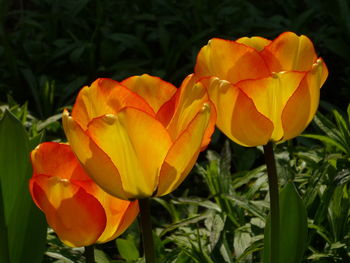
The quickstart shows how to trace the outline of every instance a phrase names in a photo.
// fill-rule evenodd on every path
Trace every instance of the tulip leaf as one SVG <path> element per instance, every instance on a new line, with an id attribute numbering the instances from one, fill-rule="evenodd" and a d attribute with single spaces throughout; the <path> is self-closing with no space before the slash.
<path id="1" fill-rule="evenodd" d="M 279 257 L 278 262 L 289 263 L 301 263 L 303 256 L 306 246 L 307 236 L 307 214 L 306 209 L 293 183 L 289 181 L 280 192 L 280 220 L 279 243 Z M 270 215 L 266 222 L 264 245 L 264 263 L 269 263 L 270 241 Z"/>
<path id="2" fill-rule="evenodd" d="M 7 226 L 6 226 L 4 210 L 2 194 L 1 179 L 0 182 L 0 262 L 9 262 L 8 248 L 8 244 L 7 239 L 8 241 L 7 232 Z"/>
<path id="3" fill-rule="evenodd" d="M 46 225 L 44 216 L 36 207 L 31 199 L 29 191 L 28 182 L 31 175 L 31 168 L 29 160 L 29 154 L 32 147 L 39 141 L 39 137 L 30 141 L 29 137 L 20 121 L 15 118 L 10 112 L 6 111 L 3 117 L 0 121 L 0 182 L 2 197 L 0 208 L 2 208 L 0 218 L 1 232 L 5 231 L 7 237 L 1 237 L 0 241 L 5 243 L 0 246 L 8 248 L 8 260 L 2 262 L 18 263 L 25 262 L 41 262 L 46 243 Z"/>
<path id="4" fill-rule="evenodd" d="M 137 248 L 133 240 L 130 240 L 119 238 L 116 241 L 117 247 L 121 257 L 128 261 L 133 261 L 138 259 L 139 257 L 139 253 Z"/>

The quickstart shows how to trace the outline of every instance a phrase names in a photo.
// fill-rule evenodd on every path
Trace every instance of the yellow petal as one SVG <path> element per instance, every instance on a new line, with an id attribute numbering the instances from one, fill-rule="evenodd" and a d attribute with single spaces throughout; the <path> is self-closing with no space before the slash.
<path id="1" fill-rule="evenodd" d="M 78 95 L 72 111 L 72 116 L 77 123 L 85 130 L 86 130 L 88 123 L 94 118 L 108 114 L 115 114 L 124 107 L 128 106 L 137 108 L 154 115 L 153 110 L 143 98 L 117 82 L 111 79 L 103 78 L 105 79 L 98 79 L 92 83 L 90 87 L 86 86 L 80 91 Z"/>
<path id="2" fill-rule="evenodd" d="M 172 117 L 167 127 L 167 129 L 173 141 L 187 128 L 189 124 L 202 108 L 204 103 L 211 104 L 208 94 L 204 86 L 200 82 L 196 83 L 196 77 L 192 74 L 186 77 L 181 86 L 177 91 L 173 100 L 175 101 L 174 112 Z M 214 131 L 216 118 L 216 113 L 214 108 L 213 108 L 210 115 L 210 125 L 207 127 L 204 138 L 203 136 L 202 148 L 205 148 L 209 144 L 211 135 Z"/>
<path id="3" fill-rule="evenodd" d="M 57 177 L 68 180 L 72 179 L 81 180 L 89 180 L 91 179 L 87 176 L 76 158 L 69 145 L 60 143 L 52 142 L 45 142 L 36 147 L 31 153 L 31 160 L 33 168 L 33 172 L 37 174 L 44 174 Z"/>
<path id="4" fill-rule="evenodd" d="M 214 38 L 209 41 L 208 44 L 199 51 L 195 68 L 195 73 L 199 78 L 203 77 L 214 76 L 222 80 L 226 80 L 232 83 L 235 83 L 243 79 L 260 78 L 268 76 L 269 72 L 267 65 L 260 55 L 254 48 L 232 41 Z"/>
<path id="5" fill-rule="evenodd" d="M 314 47 L 310 39 L 304 35 L 298 36 L 291 32 L 285 32 L 272 41 L 270 45 L 266 46 L 260 53 L 264 58 L 269 67 L 271 72 L 288 71 L 292 70 L 299 71 L 307 71 L 311 70 L 313 63 L 316 63 L 317 58 Z"/>
<path id="6" fill-rule="evenodd" d="M 279 73 L 275 73 L 272 77 L 254 80 L 248 80 L 237 83 L 237 86 L 253 100 L 258 111 L 271 120 L 274 126 L 274 130 L 272 136 L 271 135 L 272 140 L 277 141 L 281 140 L 284 134 L 282 124 L 282 120 L 281 118 L 282 112 L 288 100 L 299 86 L 300 83 L 305 74 L 304 72 L 281 72 Z"/>
<path id="7" fill-rule="evenodd" d="M 36 175 L 31 180 L 31 191 L 36 202 L 45 214 L 48 223 L 55 231 L 63 242 L 68 245 L 75 247 L 86 246 L 94 244 L 105 228 L 106 222 L 106 216 L 103 208 L 97 199 L 81 188 L 73 184 L 66 180 L 62 180 L 56 177 L 50 177 L 43 175 Z"/>
<path id="8" fill-rule="evenodd" d="M 159 196 L 167 194 L 176 189 L 179 185 L 186 177 L 192 168 L 196 161 L 201 147 L 202 138 L 203 138 L 210 119 L 210 111 L 209 104 L 204 104 L 201 109 L 183 132 L 174 143 L 170 149 L 163 164 L 160 175 L 157 195 Z"/>
<path id="9" fill-rule="evenodd" d="M 269 45 L 271 42 L 270 40 L 260 37 L 254 36 L 256 37 L 243 37 L 236 40 L 237 43 L 243 44 L 247 46 L 251 47 L 258 51 L 259 51 L 263 50 L 265 46 Z"/>
<path id="10" fill-rule="evenodd" d="M 64 110 L 63 117 L 63 127 L 68 140 L 72 149 L 87 173 L 102 189 L 111 194 L 122 199 L 128 199 L 132 197 L 126 194 L 123 189 L 119 173 L 117 169 L 112 162 L 109 156 L 98 147 L 95 143 L 74 120 L 70 117 L 68 112 Z"/>
<path id="11" fill-rule="evenodd" d="M 324 82 L 328 74 L 328 71 L 326 66 L 320 58 L 314 65 L 312 70 L 304 77 L 300 84 L 298 88 L 294 93 L 289 99 L 284 108 L 282 115 L 282 124 L 284 131 L 284 135 L 283 140 L 287 140 L 295 137 L 299 135 L 306 127 L 311 121 L 317 110 L 319 102 L 320 89 Z"/>
<path id="12" fill-rule="evenodd" d="M 131 108 L 125 108 L 115 115 L 107 115 L 103 117 L 94 119 L 89 125 L 88 130 L 90 136 L 93 140 L 111 159 L 119 171 L 124 191 L 130 196 L 137 199 L 148 197 L 152 195 L 157 186 L 158 179 L 160 168 L 171 145 L 171 140 L 169 135 L 160 122 L 147 113 Z"/>
<path id="13" fill-rule="evenodd" d="M 144 74 L 140 76 L 134 76 L 127 79 L 120 83 L 125 86 L 129 89 L 141 96 L 153 109 L 156 114 L 160 107 L 173 96 L 176 91 L 176 87 L 169 83 L 157 77 L 151 76 L 147 74 Z"/>
<path id="14" fill-rule="evenodd" d="M 266 144 L 270 139 L 273 129 L 273 125 L 271 121 L 258 111 L 253 102 L 247 95 L 238 88 L 228 82 L 220 80 L 216 78 L 212 78 L 208 79 L 202 79 L 201 82 L 208 88 L 209 96 L 216 108 L 217 114 L 217 125 L 220 130 L 233 141 L 244 146 L 257 146 Z"/>

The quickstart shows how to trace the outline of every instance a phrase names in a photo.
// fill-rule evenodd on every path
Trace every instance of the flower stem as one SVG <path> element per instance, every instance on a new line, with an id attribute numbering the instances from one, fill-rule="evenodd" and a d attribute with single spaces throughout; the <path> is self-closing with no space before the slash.
<path id="1" fill-rule="evenodd" d="M 145 198 L 147 199 L 139 199 L 140 215 L 141 227 L 142 235 L 143 247 L 145 258 L 145 262 L 148 263 L 156 263 L 156 262 L 153 239 L 152 232 L 152 226 L 150 212 L 150 202 L 149 198 Z"/>
<path id="2" fill-rule="evenodd" d="M 264 146 L 264 152 L 265 160 L 267 168 L 269 189 L 270 199 L 270 212 L 271 220 L 270 231 L 271 229 L 270 236 L 270 263 L 278 263 L 279 243 L 279 229 L 280 227 L 279 204 L 278 181 L 275 161 L 273 148 L 273 144 L 274 143 L 270 142 Z"/>
<path id="3" fill-rule="evenodd" d="M 86 263 L 95 263 L 94 252 L 94 246 L 92 245 L 88 246 L 85 246 L 85 250 L 84 255 L 85 255 Z"/>

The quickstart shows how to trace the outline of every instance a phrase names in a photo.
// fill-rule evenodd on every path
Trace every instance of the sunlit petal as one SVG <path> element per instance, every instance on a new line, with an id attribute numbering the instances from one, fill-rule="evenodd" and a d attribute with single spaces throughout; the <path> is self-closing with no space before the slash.
<path id="1" fill-rule="evenodd" d="M 129 89 L 141 96 L 153 109 L 157 113 L 160 107 L 173 96 L 176 91 L 176 87 L 169 83 L 157 77 L 151 76 L 147 74 L 144 74 L 140 76 L 134 76 L 126 79 L 120 83 L 125 86 Z"/>
<path id="2" fill-rule="evenodd" d="M 72 149 L 77 157 L 84 167 L 85 170 L 94 181 L 102 188 L 109 193 L 122 199 L 126 199 L 130 198 L 124 190 L 120 178 L 119 172 L 112 162 L 110 157 L 98 147 L 95 143 L 73 119 L 66 110 L 63 114 L 63 127 L 68 140 Z"/>
<path id="3" fill-rule="evenodd" d="M 287 71 L 291 70 L 302 71 L 306 71 L 311 70 L 312 65 L 316 62 L 317 56 L 313 45 L 310 39 L 303 35 L 299 36 L 294 33 L 290 32 L 285 32 L 271 42 L 272 43 L 264 48 L 260 53 L 265 60 L 269 67 L 271 72 Z"/>
<path id="4" fill-rule="evenodd" d="M 147 113 L 131 108 L 125 108 L 115 115 L 107 115 L 103 117 L 94 119 L 89 125 L 88 132 L 93 141 L 109 156 L 119 171 L 124 191 L 135 198 L 142 198 L 151 196 L 155 190 L 157 185 L 160 167 L 171 145 L 171 140 L 169 134 L 160 122 Z"/>
<path id="5" fill-rule="evenodd" d="M 154 114 L 153 110 L 143 98 L 117 82 L 111 79 L 101 78 L 93 82 L 90 87 L 86 86 L 80 91 L 78 95 L 72 111 L 72 116 L 77 123 L 85 130 L 86 130 L 88 123 L 94 118 L 108 114 L 115 114 L 124 107 L 128 106 L 137 108 L 149 113 L 150 114 Z"/>
<path id="6" fill-rule="evenodd" d="M 243 37 L 238 39 L 237 38 L 236 42 L 253 48 L 258 51 L 261 51 L 266 46 L 270 44 L 271 42 L 270 40 L 260 37 Z"/>
<path id="7" fill-rule="evenodd" d="M 300 83 L 305 74 L 304 72 L 279 72 L 281 73 L 276 73 L 272 76 L 268 78 L 249 80 L 242 81 L 236 84 L 246 94 L 252 99 L 258 111 L 271 120 L 274 125 L 274 130 L 271 138 L 275 141 L 279 141 L 283 137 L 282 116 L 282 112 L 288 100 L 299 86 Z"/>
<path id="8" fill-rule="evenodd" d="M 202 48 L 198 54 L 195 69 L 195 74 L 200 78 L 210 76 L 214 76 L 222 80 L 226 80 L 232 83 L 235 83 L 243 79 L 260 78 L 268 76 L 269 74 L 268 68 L 263 59 L 255 49 L 245 45 L 232 41 L 214 38 L 209 41 L 207 45 Z"/>

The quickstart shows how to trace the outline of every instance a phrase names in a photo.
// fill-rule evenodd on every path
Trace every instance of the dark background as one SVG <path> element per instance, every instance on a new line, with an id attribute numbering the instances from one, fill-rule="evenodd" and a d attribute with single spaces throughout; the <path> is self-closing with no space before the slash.
<path id="1" fill-rule="evenodd" d="M 350 90 L 348 86 L 350 53 L 350 1 L 338 0 L 284 0 L 249 1 L 239 0 L 222 1 L 216 0 L 196 0 L 192 1 L 158 0 L 111 1 L 97 0 L 63 0 L 59 1 L 47 0 L 2 0 L 0 14 L 0 101 L 5 104 L 9 99 L 9 95 L 17 102 L 21 104 L 28 101 L 29 110 L 36 118 L 43 119 L 60 112 L 63 107 L 72 104 L 76 94 L 81 87 L 90 83 L 98 77 L 110 77 L 119 81 L 129 76 L 147 73 L 158 76 L 178 86 L 188 73 L 192 73 L 197 52 L 212 37 L 234 39 L 244 36 L 261 36 L 272 39 L 285 31 L 292 31 L 298 34 L 304 34 L 311 38 L 320 56 L 324 58 L 330 72 L 329 77 L 321 92 L 322 106 L 327 107 L 329 103 L 344 110 L 349 102 Z"/>

